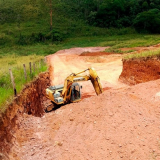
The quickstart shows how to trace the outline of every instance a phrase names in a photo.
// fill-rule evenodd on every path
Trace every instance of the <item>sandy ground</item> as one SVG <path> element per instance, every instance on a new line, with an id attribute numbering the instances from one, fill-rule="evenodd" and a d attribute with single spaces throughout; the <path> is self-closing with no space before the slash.
<path id="1" fill-rule="evenodd" d="M 89 67 L 94 67 L 97 71 L 105 91 L 101 95 L 96 96 L 93 88 L 90 82 L 82 82 L 83 88 L 82 90 L 84 95 L 92 95 L 91 97 L 82 99 L 82 101 L 78 103 L 74 103 L 63 106 L 56 110 L 46 114 L 41 118 L 25 114 L 21 119 L 20 127 L 15 134 L 14 146 L 10 155 L 10 159 L 29 160 L 37 160 L 41 159 L 54 160 L 132 160 L 160 160 L 160 80 L 152 81 L 136 85 L 131 87 L 117 81 L 122 70 L 122 63 L 120 55 L 106 55 L 90 57 L 91 56 L 78 56 L 82 53 L 87 51 L 94 52 L 98 52 L 106 48 L 97 48 L 78 48 L 60 51 L 53 55 L 48 56 L 48 61 L 51 65 L 50 70 L 52 73 L 52 85 L 63 84 L 65 77 L 74 72 L 79 72 Z"/>
<path id="2" fill-rule="evenodd" d="M 51 66 L 51 72 L 50 70 L 51 75 L 52 85 L 64 84 L 64 79 L 72 73 L 77 73 L 82 71 L 90 67 L 92 67 L 96 69 L 97 73 L 100 78 L 102 85 L 104 89 L 109 87 L 110 88 L 119 88 L 123 86 L 124 86 L 124 84 L 119 82 L 118 79 L 122 71 L 122 58 L 120 54 L 108 55 L 104 55 L 100 56 L 99 54 L 101 54 L 100 51 L 104 51 L 107 47 L 92 47 L 88 48 L 75 48 L 64 50 L 59 51 L 55 54 L 47 57 L 48 62 Z M 82 95 L 96 95 L 94 91 L 94 89 L 90 81 L 85 81 L 87 82 L 80 82 L 80 83 L 83 87 L 82 91 Z M 98 55 L 96 56 L 87 56 L 87 52 L 96 52 L 94 53 Z M 86 56 L 79 56 L 82 54 L 84 55 L 85 52 Z M 83 74 L 87 74 L 89 73 L 85 73 Z"/>

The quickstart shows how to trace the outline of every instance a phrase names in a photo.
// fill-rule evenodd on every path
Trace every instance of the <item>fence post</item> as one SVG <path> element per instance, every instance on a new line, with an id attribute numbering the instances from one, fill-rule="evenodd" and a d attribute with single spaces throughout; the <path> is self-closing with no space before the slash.
<path id="1" fill-rule="evenodd" d="M 33 64 L 33 70 L 35 74 L 35 61 Z"/>
<path id="2" fill-rule="evenodd" d="M 32 75 L 32 69 L 31 62 L 29 62 L 30 74 L 30 78 Z"/>
<path id="3" fill-rule="evenodd" d="M 25 80 L 27 80 L 27 77 L 26 68 L 25 64 L 23 64 L 24 72 Z"/>
<path id="4" fill-rule="evenodd" d="M 17 93 L 15 84 L 13 74 L 12 75 L 12 71 L 13 70 L 9 69 L 11 80 L 14 92 L 14 96 L 17 96 Z"/>

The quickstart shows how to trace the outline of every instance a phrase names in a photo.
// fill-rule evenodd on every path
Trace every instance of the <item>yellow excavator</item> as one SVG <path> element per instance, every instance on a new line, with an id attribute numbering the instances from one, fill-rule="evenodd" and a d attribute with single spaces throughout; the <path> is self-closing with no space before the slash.
<path id="1" fill-rule="evenodd" d="M 102 86 L 100 82 L 100 80 L 97 74 L 97 73 L 94 68 L 89 68 L 81 72 L 77 73 L 73 73 L 68 76 L 65 80 L 64 85 L 62 85 L 50 86 L 50 87 L 46 89 L 46 94 L 48 99 L 49 98 L 53 104 L 53 105 L 47 106 L 46 111 L 51 111 L 53 108 L 54 103 L 55 105 L 59 105 L 68 103 L 73 102 L 77 102 L 81 100 L 81 90 L 82 86 L 81 86 L 76 82 L 82 81 L 86 81 L 90 80 L 93 85 L 94 88 L 97 95 L 101 94 L 103 91 Z M 85 72 L 88 71 L 89 71 L 89 74 L 84 75 L 80 75 Z"/>

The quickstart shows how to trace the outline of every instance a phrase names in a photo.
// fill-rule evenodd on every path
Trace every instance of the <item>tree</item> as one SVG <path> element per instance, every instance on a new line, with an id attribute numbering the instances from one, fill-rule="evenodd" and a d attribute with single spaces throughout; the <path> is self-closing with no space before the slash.
<path id="1" fill-rule="evenodd" d="M 134 20 L 134 26 L 136 29 L 136 30 L 140 32 L 145 30 L 150 32 L 153 33 L 160 33 L 160 10 L 156 9 L 150 9 L 152 10 L 142 12 L 141 14 L 140 12 Z"/>

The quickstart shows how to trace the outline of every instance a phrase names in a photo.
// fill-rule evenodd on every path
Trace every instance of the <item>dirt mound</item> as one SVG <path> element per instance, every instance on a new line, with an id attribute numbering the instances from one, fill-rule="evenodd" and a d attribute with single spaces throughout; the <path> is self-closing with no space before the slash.
<path id="1" fill-rule="evenodd" d="M 73 48 L 61 50 L 55 53 L 58 55 L 59 54 L 65 54 L 69 55 L 67 54 L 72 55 L 79 55 L 85 52 L 91 52 L 89 53 L 94 52 L 101 52 L 110 47 L 82 47 L 84 48 L 80 47 L 78 48 L 77 46 L 77 48 Z M 54 55 L 49 55 L 52 56 Z"/>
<path id="2" fill-rule="evenodd" d="M 160 154 L 159 146 L 160 136 L 160 120 L 159 122 L 160 114 L 160 97 L 156 95 L 159 93 L 160 80 L 156 80 L 158 81 L 145 83 L 130 87 L 114 90 L 108 90 L 99 96 L 94 96 L 85 99 L 78 103 L 73 103 L 62 107 L 57 110 L 45 114 L 42 118 L 25 115 L 23 118 L 20 128 L 15 134 L 17 138 L 17 143 L 19 147 L 14 147 L 10 156 L 16 159 L 20 158 L 24 160 L 32 159 L 37 160 L 41 157 L 41 159 L 68 160 L 70 159 L 75 160 L 100 160 L 98 159 L 106 160 L 135 160 L 133 159 L 142 160 L 160 160 Z"/>
<path id="3" fill-rule="evenodd" d="M 159 79 L 160 77 L 160 58 L 158 57 L 156 58 L 145 58 L 129 60 L 123 60 L 123 68 L 122 72 L 120 76 L 120 80 L 125 83 L 133 85 L 140 83 L 147 82 L 153 80 Z"/>
<path id="4" fill-rule="evenodd" d="M 109 55 L 114 53 L 104 52 L 84 52 L 79 55 L 81 56 L 96 56 Z"/>
<path id="5" fill-rule="evenodd" d="M 53 55 L 48 56 L 47 60 L 50 66 L 49 70 L 50 74 L 45 75 L 32 85 L 27 88 L 20 100 L 14 102 L 0 121 L 2 127 L 0 129 L 1 142 L 0 155 L 2 159 L 36 160 L 42 159 L 67 160 L 71 159 L 74 160 L 121 160 L 131 160 L 135 159 L 140 160 L 160 160 L 160 154 L 159 146 L 160 138 L 160 89 L 160 80 L 153 81 L 132 86 L 126 85 L 118 81 L 119 75 L 121 74 L 120 79 L 126 80 L 130 84 L 132 83 L 128 80 L 132 75 L 137 77 L 133 84 L 140 82 L 139 77 L 146 77 L 158 77 L 159 67 L 159 59 L 132 61 L 123 61 L 123 73 L 122 70 L 122 55 L 102 55 L 93 56 L 94 54 L 104 50 L 104 48 L 90 48 L 86 48 L 76 48 L 60 51 Z M 51 80 L 52 85 L 63 84 L 66 77 L 73 72 L 77 73 L 90 67 L 95 68 L 102 83 L 104 91 L 100 96 L 96 96 L 92 85 L 89 81 L 82 84 L 82 101 L 78 103 L 71 103 L 49 113 L 43 113 L 44 105 L 48 103 L 44 97 L 45 89 Z M 85 52 L 93 52 L 88 56 L 78 56 Z M 99 56 L 102 61 L 98 60 Z"/>
<path id="6" fill-rule="evenodd" d="M 0 159 L 5 159 L 8 154 L 9 154 L 10 150 L 10 149 L 14 144 L 16 137 L 15 139 L 14 133 L 19 129 L 21 121 L 22 116 L 23 118 L 23 113 L 27 113 L 27 114 L 36 116 L 41 117 L 44 113 L 44 103 L 46 100 L 45 93 L 45 89 L 50 83 L 49 77 L 49 73 L 43 73 L 39 75 L 39 76 L 36 80 L 31 83 L 24 88 L 20 95 L 18 95 L 8 107 L 6 111 L 1 115 L 0 120 Z"/>

